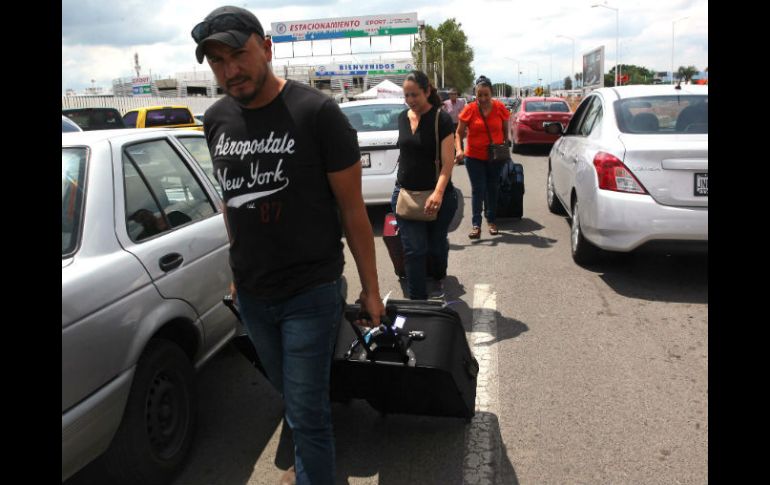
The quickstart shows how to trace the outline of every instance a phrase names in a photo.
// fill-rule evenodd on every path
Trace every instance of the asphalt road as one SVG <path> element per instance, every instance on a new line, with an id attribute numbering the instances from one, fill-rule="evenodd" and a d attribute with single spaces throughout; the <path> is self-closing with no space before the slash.
<path id="1" fill-rule="evenodd" d="M 471 242 L 466 235 L 470 228 L 470 187 L 465 167 L 456 167 L 453 178 L 463 197 L 450 233 L 450 265 L 446 284 L 447 296 L 470 332 L 474 315 L 474 291 L 486 284 L 495 296 L 496 333 L 487 347 L 495 352 L 494 387 L 496 405 L 478 415 L 491 424 L 488 431 L 499 447 L 499 455 L 493 457 L 497 484 L 702 484 L 708 482 L 708 396 L 707 257 L 701 256 L 634 255 L 610 258 L 589 270 L 573 264 L 569 252 L 569 220 L 549 213 L 545 204 L 546 152 L 514 156 L 525 168 L 524 219 L 499 220 L 500 235 L 490 237 L 484 224 L 481 240 Z M 201 370 L 198 381 L 200 400 L 199 427 L 186 467 L 172 485 L 230 485 L 275 484 L 282 471 L 292 464 L 292 439 L 283 427 L 281 398 L 246 360 L 230 347 Z M 337 449 L 338 485 L 462 484 L 468 425 L 459 419 L 380 415 L 364 402 L 357 401 L 347 405 L 333 404 Z M 395 298 L 403 297 L 401 285 L 393 272 L 381 237 L 384 208 L 370 208 L 369 213 L 375 230 L 381 290 Z M 361 289 L 352 257 L 346 249 L 346 274 L 351 302 Z"/>

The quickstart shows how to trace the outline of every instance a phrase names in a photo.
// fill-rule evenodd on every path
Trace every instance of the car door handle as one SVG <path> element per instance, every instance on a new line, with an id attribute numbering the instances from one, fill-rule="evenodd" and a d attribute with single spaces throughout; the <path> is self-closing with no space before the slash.
<path id="1" fill-rule="evenodd" d="M 182 255 L 175 253 L 170 253 L 160 258 L 159 262 L 159 266 L 162 271 L 167 272 L 181 265 L 183 261 Z"/>

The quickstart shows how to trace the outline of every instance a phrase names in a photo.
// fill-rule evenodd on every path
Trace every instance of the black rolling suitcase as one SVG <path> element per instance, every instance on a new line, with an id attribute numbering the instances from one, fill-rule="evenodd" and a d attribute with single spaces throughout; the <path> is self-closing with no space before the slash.
<path id="1" fill-rule="evenodd" d="M 510 217 L 521 218 L 523 214 L 524 174 L 522 165 L 511 160 L 506 162 L 501 171 L 497 205 L 496 212 L 498 217 Z"/>
<path id="2" fill-rule="evenodd" d="M 407 300 L 392 300 L 387 304 L 388 324 L 369 331 L 352 323 L 359 315 L 360 305 L 347 305 L 344 318 L 340 325 L 331 371 L 331 399 L 337 401 L 347 401 L 353 398 L 366 399 L 369 404 L 382 413 L 391 413 L 470 418 L 475 414 L 476 383 L 479 367 L 470 350 L 459 315 L 439 302 Z"/>

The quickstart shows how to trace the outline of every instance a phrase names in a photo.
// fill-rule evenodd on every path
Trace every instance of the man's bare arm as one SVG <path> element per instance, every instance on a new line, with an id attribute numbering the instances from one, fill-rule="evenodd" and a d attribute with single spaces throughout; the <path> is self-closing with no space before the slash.
<path id="1" fill-rule="evenodd" d="M 371 325 L 376 326 L 380 324 L 380 316 L 385 313 L 379 289 L 373 233 L 363 200 L 361 189 L 361 163 L 356 163 L 347 168 L 336 172 L 327 173 L 327 176 L 339 207 L 341 216 L 343 229 L 352 254 L 355 260 L 362 287 L 361 299 L 362 307 L 371 317 Z"/>

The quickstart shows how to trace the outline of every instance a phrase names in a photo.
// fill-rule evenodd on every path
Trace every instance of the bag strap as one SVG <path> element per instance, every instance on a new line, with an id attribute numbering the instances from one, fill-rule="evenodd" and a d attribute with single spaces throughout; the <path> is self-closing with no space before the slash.
<path id="1" fill-rule="evenodd" d="M 480 116 L 481 116 L 486 128 L 490 143 L 490 145 L 494 144 L 493 140 L 491 136 L 490 130 L 487 123 L 482 111 L 481 107 L 478 103 L 478 101 L 476 101 L 478 108 Z M 503 133 L 503 139 L 505 142 L 505 133 Z M 503 130 L 504 128 L 504 123 L 503 125 Z M 494 103 L 493 106 L 494 108 Z"/>
<path id="2" fill-rule="evenodd" d="M 488 136 L 489 137 L 490 145 L 494 144 L 491 135 L 487 122 L 483 114 L 482 109 L 478 101 L 479 100 L 476 101 L 479 113 L 485 125 Z"/>
<path id="3" fill-rule="evenodd" d="M 436 147 L 435 168 L 436 168 L 435 173 L 435 183 L 439 182 L 438 181 L 440 171 L 439 167 L 441 155 L 440 150 L 440 145 L 438 127 L 439 117 L 440 113 L 440 109 L 436 108 L 435 117 L 435 131 Z"/>

